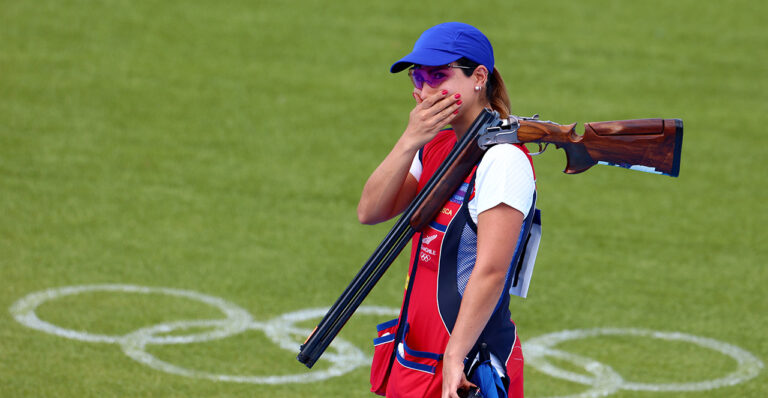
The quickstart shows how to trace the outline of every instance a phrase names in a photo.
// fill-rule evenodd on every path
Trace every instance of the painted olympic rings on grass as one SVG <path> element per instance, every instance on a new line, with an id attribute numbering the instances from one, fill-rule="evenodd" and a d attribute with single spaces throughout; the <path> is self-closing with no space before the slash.
<path id="1" fill-rule="evenodd" d="M 188 377 L 230 382 L 265 384 L 309 383 L 345 374 L 361 366 L 370 365 L 371 359 L 356 346 L 340 338 L 335 340 L 323 358 L 331 363 L 330 367 L 296 374 L 260 376 L 251 376 L 220 374 L 189 369 L 164 361 L 147 352 L 146 346 L 200 343 L 229 337 L 250 330 L 262 331 L 274 343 L 286 350 L 295 352 L 300 341 L 312 331 L 294 325 L 299 322 L 319 318 L 325 314 L 326 308 L 308 309 L 284 314 L 266 322 L 255 321 L 245 309 L 219 298 L 187 290 L 145 287 L 131 285 L 111 284 L 62 287 L 29 294 L 12 305 L 10 311 L 16 320 L 27 327 L 74 340 L 96 343 L 118 344 L 126 355 L 135 360 L 157 370 Z M 163 323 L 139 329 L 124 335 L 103 335 L 62 328 L 40 319 L 35 312 L 37 307 L 47 301 L 88 292 L 110 292 L 148 294 L 158 294 L 189 299 L 203 303 L 219 309 L 226 319 L 187 320 Z M 359 314 L 396 316 L 398 311 L 390 308 L 363 306 L 359 308 Z M 170 334 L 174 332 L 207 329 L 207 331 L 184 335 Z"/>
<path id="2" fill-rule="evenodd" d="M 533 338 L 523 345 L 526 364 L 532 366 L 538 370 L 553 377 L 589 386 L 590 390 L 574 395 L 562 396 L 556 398 L 590 398 L 607 396 L 619 390 L 647 391 L 652 392 L 689 391 L 702 391 L 739 384 L 756 377 L 764 366 L 760 360 L 750 353 L 738 347 L 713 339 L 675 332 L 663 332 L 643 329 L 627 328 L 598 328 L 594 329 L 568 330 L 544 335 Z M 602 336 L 629 336 L 688 343 L 718 352 L 737 361 L 737 369 L 725 376 L 717 379 L 685 383 L 644 383 L 627 381 L 611 367 L 591 359 L 554 348 L 557 344 L 570 340 L 589 338 Z M 547 357 L 556 358 L 584 368 L 592 377 L 559 368 L 546 359 Z"/>
<path id="3" fill-rule="evenodd" d="M 221 374 L 185 368 L 160 359 L 147 352 L 147 346 L 200 343 L 227 338 L 250 330 L 261 331 L 277 346 L 293 353 L 297 352 L 299 342 L 310 333 L 309 329 L 297 326 L 299 323 L 321 318 L 328 308 L 305 309 L 284 314 L 267 321 L 256 321 L 247 310 L 220 298 L 182 289 L 143 287 L 134 285 L 111 284 L 62 287 L 32 293 L 15 302 L 10 308 L 10 312 L 19 323 L 33 329 L 75 340 L 96 343 L 118 344 L 127 356 L 154 369 L 182 376 L 228 382 L 263 384 L 278 384 L 315 382 L 342 375 L 362 366 L 369 366 L 371 360 L 360 348 L 337 336 L 322 359 L 330 363 L 329 367 L 295 374 L 275 375 L 237 375 Z M 674 332 L 663 332 L 640 329 L 601 328 L 597 329 L 569 330 L 534 337 L 522 345 L 527 364 L 552 377 L 589 386 L 588 390 L 574 395 L 562 396 L 556 398 L 587 398 L 608 396 L 620 390 L 649 391 L 701 391 L 738 384 L 756 377 L 764 366 L 760 360 L 750 353 L 738 347 L 712 339 Z M 736 370 L 718 379 L 684 383 L 643 383 L 626 380 L 609 365 L 556 348 L 558 344 L 571 340 L 598 337 L 603 336 L 628 336 L 694 344 L 732 358 L 737 364 Z M 162 323 L 138 329 L 123 335 L 98 334 L 63 328 L 40 319 L 34 311 L 43 303 L 65 297 L 90 292 L 109 292 L 165 295 L 193 300 L 216 308 L 224 315 L 223 319 L 184 320 Z M 397 316 L 398 312 L 396 308 L 361 306 L 357 314 Z M 588 375 L 556 367 L 548 358 L 553 358 L 583 368 Z"/>

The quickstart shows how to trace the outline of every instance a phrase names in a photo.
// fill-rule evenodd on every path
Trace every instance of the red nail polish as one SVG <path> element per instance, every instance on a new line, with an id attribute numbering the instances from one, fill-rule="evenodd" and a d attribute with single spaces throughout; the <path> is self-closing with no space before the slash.
<path id="1" fill-rule="evenodd" d="M 459 112 L 458 108 L 457 110 L 452 113 L 454 114 L 458 114 Z"/>
<path id="2" fill-rule="evenodd" d="M 457 99 L 461 97 L 461 95 L 457 93 L 456 95 L 455 93 L 455 98 Z"/>
<path id="3" fill-rule="evenodd" d="M 461 99 L 460 101 L 459 99 L 456 103 L 457 105 L 461 105 L 462 103 Z"/>
<path id="4" fill-rule="evenodd" d="M 445 95 L 449 92 L 447 90 L 443 90 L 442 93 L 442 95 Z"/>

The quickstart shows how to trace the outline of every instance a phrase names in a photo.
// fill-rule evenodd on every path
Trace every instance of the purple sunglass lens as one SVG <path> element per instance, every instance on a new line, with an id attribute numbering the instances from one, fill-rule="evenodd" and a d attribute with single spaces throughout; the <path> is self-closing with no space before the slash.
<path id="1" fill-rule="evenodd" d="M 416 68 L 410 70 L 410 77 L 415 87 L 420 90 L 423 88 L 424 83 L 427 83 L 429 86 L 434 88 L 438 86 L 451 75 L 451 68 L 430 69 L 432 70 Z"/>

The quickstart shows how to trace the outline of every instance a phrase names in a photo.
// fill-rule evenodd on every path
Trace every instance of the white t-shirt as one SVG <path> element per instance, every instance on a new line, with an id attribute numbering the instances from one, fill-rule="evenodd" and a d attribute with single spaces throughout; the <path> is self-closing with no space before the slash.
<path id="1" fill-rule="evenodd" d="M 477 215 L 502 203 L 506 204 L 520 211 L 526 217 L 531 207 L 535 188 L 535 181 L 532 167 L 527 157 L 521 149 L 511 144 L 498 144 L 488 149 L 478 165 L 475 182 L 475 195 L 469 203 L 468 208 L 473 222 L 477 223 Z M 410 173 L 419 181 L 422 171 L 422 165 L 417 152 L 410 169 Z"/>

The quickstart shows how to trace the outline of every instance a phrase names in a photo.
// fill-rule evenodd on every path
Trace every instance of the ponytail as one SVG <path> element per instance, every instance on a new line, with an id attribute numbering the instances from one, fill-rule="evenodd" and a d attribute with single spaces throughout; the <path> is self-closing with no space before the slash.
<path id="1" fill-rule="evenodd" d="M 502 119 L 509 117 L 511 110 L 510 99 L 509 99 L 505 84 L 497 68 L 495 67 L 486 84 L 486 93 L 492 108 L 497 111 Z"/>

